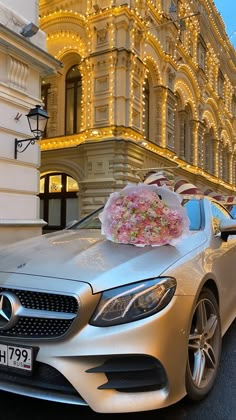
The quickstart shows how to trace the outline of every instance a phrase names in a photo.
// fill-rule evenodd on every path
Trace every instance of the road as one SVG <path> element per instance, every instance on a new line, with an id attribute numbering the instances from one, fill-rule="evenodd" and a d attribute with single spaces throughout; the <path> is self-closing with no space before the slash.
<path id="1" fill-rule="evenodd" d="M 223 339 L 223 347 L 219 374 L 214 388 L 207 398 L 203 401 L 196 403 L 190 402 L 186 399 L 168 408 L 164 409 L 140 413 L 128 413 L 129 420 L 141 420 L 148 416 L 148 420 L 228 420 L 236 420 L 236 320 Z M 74 406 L 59 404 L 19 396 L 3 392 L 0 392 L 0 420 L 92 420 L 123 420 L 128 416 L 124 414 L 99 414 L 86 407 Z"/>

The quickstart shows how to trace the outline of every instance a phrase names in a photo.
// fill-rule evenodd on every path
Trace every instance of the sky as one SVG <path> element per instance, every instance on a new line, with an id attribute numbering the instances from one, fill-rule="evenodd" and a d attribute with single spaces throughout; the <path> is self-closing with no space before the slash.
<path id="1" fill-rule="evenodd" d="M 219 12 L 224 22 L 226 27 L 226 31 L 229 37 L 231 42 L 234 46 L 236 49 L 236 0 L 214 0 L 215 5 Z"/>

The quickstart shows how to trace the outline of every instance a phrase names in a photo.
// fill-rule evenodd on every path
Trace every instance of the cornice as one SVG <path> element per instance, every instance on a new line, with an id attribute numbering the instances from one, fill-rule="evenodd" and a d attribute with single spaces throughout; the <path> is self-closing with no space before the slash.
<path id="1" fill-rule="evenodd" d="M 0 23 L 0 48 L 4 53 L 4 51 L 26 61 L 28 63 L 33 67 L 34 66 L 38 69 L 44 74 L 49 74 L 53 72 L 53 70 L 59 69 L 61 67 L 61 63 L 52 56 L 26 39 L 24 37 L 9 29 L 5 26 Z"/>
<path id="2" fill-rule="evenodd" d="M 78 22 L 81 26 L 85 25 L 87 20 L 85 16 L 73 11 L 58 11 L 60 12 L 55 11 L 55 12 L 50 14 L 46 16 L 41 17 L 39 20 L 40 28 L 45 31 L 45 29 L 51 26 L 52 25 L 64 23 L 78 25 Z"/>

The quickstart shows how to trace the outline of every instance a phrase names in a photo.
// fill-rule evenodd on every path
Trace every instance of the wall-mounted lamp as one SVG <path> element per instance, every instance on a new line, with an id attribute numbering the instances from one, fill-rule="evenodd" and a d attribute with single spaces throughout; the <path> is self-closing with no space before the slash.
<path id="1" fill-rule="evenodd" d="M 25 116 L 27 116 L 30 129 L 34 136 L 34 137 L 26 139 L 20 140 L 19 141 L 16 137 L 15 140 L 15 151 L 14 156 L 16 160 L 17 158 L 17 153 L 22 153 L 27 149 L 30 144 L 35 144 L 35 141 L 40 139 L 42 136 L 45 130 L 47 123 L 49 117 L 48 116 L 47 112 L 43 109 L 42 109 L 40 105 L 36 105 L 36 107 L 30 110 L 28 114 Z M 26 141 L 26 144 L 23 148 L 23 143 L 25 143 Z"/>
<path id="2" fill-rule="evenodd" d="M 40 28 L 33 23 L 31 21 L 29 24 L 25 25 L 20 33 L 25 37 L 29 38 L 33 36 L 38 32 L 39 29 Z"/>

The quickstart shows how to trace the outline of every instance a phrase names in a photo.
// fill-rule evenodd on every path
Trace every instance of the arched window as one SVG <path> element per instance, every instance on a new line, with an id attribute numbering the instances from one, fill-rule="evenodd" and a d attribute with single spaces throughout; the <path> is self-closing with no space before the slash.
<path id="1" fill-rule="evenodd" d="M 222 177 L 224 181 L 229 182 L 229 156 L 230 154 L 228 145 L 224 147 L 222 155 L 223 168 L 222 171 Z"/>
<path id="2" fill-rule="evenodd" d="M 66 135 L 79 133 L 81 124 L 81 108 L 82 86 L 82 82 L 81 75 L 78 68 L 78 65 L 74 65 L 68 72 L 66 78 L 66 104 L 65 127 L 65 133 Z"/>
<path id="3" fill-rule="evenodd" d="M 47 224 L 44 229 L 45 233 L 46 231 L 59 230 L 65 228 L 70 222 L 79 218 L 78 201 L 78 196 L 77 194 L 79 190 L 78 183 L 70 176 L 64 173 L 50 173 L 41 177 L 40 182 L 40 216 Z"/>
<path id="4" fill-rule="evenodd" d="M 204 40 L 201 36 L 199 36 L 198 41 L 198 64 L 200 68 L 204 71 L 205 71 L 206 52 L 206 44 Z"/>
<path id="5" fill-rule="evenodd" d="M 177 107 L 175 117 L 175 151 L 176 155 L 190 163 L 194 162 L 193 161 L 193 120 L 192 113 L 191 109 L 189 105 L 186 105 L 182 110 L 180 100 L 178 97 Z"/>
<path id="6" fill-rule="evenodd" d="M 202 153 L 203 151 L 204 168 L 206 171 L 212 174 L 214 173 L 214 150 L 213 145 L 214 133 L 212 129 L 210 129 L 205 135 L 203 141 L 204 147 Z"/>
<path id="7" fill-rule="evenodd" d="M 159 84 L 157 69 L 153 68 L 152 63 L 149 63 L 149 67 L 147 66 L 147 76 L 144 81 L 142 86 L 143 112 L 142 121 L 143 135 L 150 141 L 157 144 L 161 144 L 162 126 L 162 115 L 161 111 L 162 107 L 162 88 Z"/>

